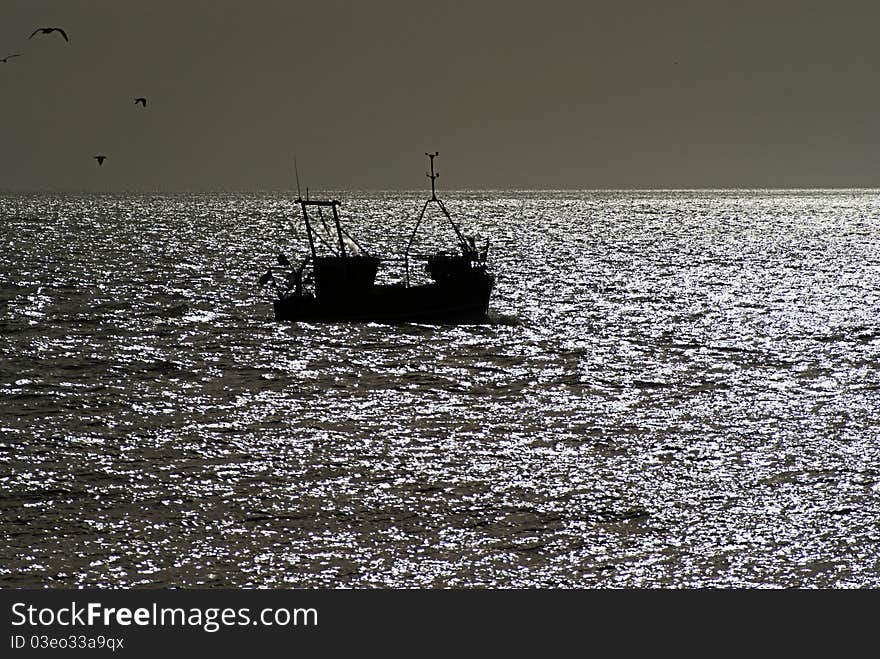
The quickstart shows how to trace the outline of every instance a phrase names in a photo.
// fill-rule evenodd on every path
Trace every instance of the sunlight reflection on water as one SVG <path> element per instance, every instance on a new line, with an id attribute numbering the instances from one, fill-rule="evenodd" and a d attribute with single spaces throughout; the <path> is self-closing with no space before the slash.
<path id="1" fill-rule="evenodd" d="M 457 327 L 277 324 L 255 281 L 280 248 L 292 256 L 290 199 L 280 195 L 77 196 L 6 195 L 0 199 L 4 253 L 0 283 L 0 492 L 1 502 L 0 585 L 11 586 L 509 586 L 513 587 L 880 586 L 877 543 L 880 260 L 877 195 L 872 191 L 617 192 L 469 192 L 446 195 L 449 208 L 468 229 L 492 238 L 490 260 L 499 281 L 491 303 L 492 325 Z M 339 193 L 354 236 L 381 252 L 402 250 L 419 194 Z"/>

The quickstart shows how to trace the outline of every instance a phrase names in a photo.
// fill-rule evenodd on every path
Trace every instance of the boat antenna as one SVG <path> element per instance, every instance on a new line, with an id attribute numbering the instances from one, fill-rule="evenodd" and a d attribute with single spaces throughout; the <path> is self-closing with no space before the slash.
<path id="1" fill-rule="evenodd" d="M 430 158 L 431 174 L 426 173 L 426 176 L 431 179 L 432 191 L 432 196 L 431 201 L 440 201 L 436 198 L 435 185 L 435 179 L 439 177 L 439 173 L 435 173 L 434 168 L 434 158 L 438 156 L 440 152 L 428 153 L 427 152 L 424 154 Z"/>
<path id="2" fill-rule="evenodd" d="M 298 174 L 297 161 L 295 156 L 294 161 L 295 172 L 296 178 L 298 195 L 301 199 L 301 194 L 300 183 Z"/>

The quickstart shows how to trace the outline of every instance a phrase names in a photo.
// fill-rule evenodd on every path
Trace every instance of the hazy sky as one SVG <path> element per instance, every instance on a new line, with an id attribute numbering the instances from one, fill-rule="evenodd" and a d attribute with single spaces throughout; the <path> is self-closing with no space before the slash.
<path id="1" fill-rule="evenodd" d="M 804 187 L 880 186 L 880 83 L 880 3 L 632 0 L 599 2 L 436 0 L 429 1 L 107 0 L 0 0 L 0 55 L 24 53 L 0 65 L 0 189 L 173 190 L 254 190 L 295 188 L 292 162 L 296 155 L 302 182 L 312 188 L 415 189 L 427 187 L 424 152 L 438 150 L 441 188 Z M 71 38 L 68 44 L 57 33 L 27 37 L 41 26 L 62 26 Z M 133 105 L 136 95 L 148 97 L 147 109 Z M 98 153 L 109 157 L 101 168 L 91 157 Z"/>

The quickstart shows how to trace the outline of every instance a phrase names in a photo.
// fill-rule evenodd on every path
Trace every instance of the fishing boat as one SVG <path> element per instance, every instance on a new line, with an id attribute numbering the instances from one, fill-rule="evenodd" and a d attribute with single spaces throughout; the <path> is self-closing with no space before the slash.
<path id="1" fill-rule="evenodd" d="M 278 254 L 278 264 L 289 271 L 278 280 L 270 267 L 258 282 L 262 285 L 272 285 L 275 291 L 274 312 L 276 320 L 306 322 L 356 322 L 452 324 L 487 322 L 489 302 L 495 279 L 487 267 L 489 241 L 479 250 L 474 237 L 464 235 L 436 193 L 434 159 L 439 153 L 426 153 L 430 160 L 431 197 L 425 201 L 402 257 L 381 257 L 371 254 L 342 226 L 338 210 L 342 203 L 335 199 L 319 200 L 298 197 L 296 203 L 300 206 L 310 254 L 296 267 L 284 254 Z M 439 250 L 423 256 L 411 253 L 418 230 L 430 204 L 437 205 L 453 230 L 457 243 L 456 250 Z M 375 281 L 383 265 L 403 262 L 403 276 L 400 281 L 380 284 Z M 413 283 L 414 267 L 421 264 L 427 277 L 425 282 Z M 332 217 L 332 230 L 323 217 L 323 209 L 328 209 Z"/>

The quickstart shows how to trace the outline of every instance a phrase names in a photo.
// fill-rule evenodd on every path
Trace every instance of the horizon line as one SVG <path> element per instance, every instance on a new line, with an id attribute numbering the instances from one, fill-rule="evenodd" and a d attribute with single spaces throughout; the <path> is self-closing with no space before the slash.
<path id="1" fill-rule="evenodd" d="M 544 192 L 596 193 L 609 192 L 716 192 L 759 191 L 838 191 L 857 190 L 861 191 L 880 190 L 880 183 L 876 186 L 810 186 L 802 187 L 780 186 L 723 186 L 701 187 L 628 187 L 562 188 L 542 187 L 527 188 L 509 187 L 463 188 L 449 188 L 443 191 L 451 193 L 480 193 L 503 192 L 513 193 Z M 78 194 L 101 195 L 132 194 L 288 194 L 300 196 L 294 188 L 191 188 L 171 189 L 123 188 L 116 190 L 104 190 L 77 188 L 0 188 L 0 195 L 15 194 Z M 426 193 L 425 188 L 379 188 L 333 187 L 331 188 L 316 188 L 313 192 L 320 193 L 336 192 L 359 193 Z"/>

